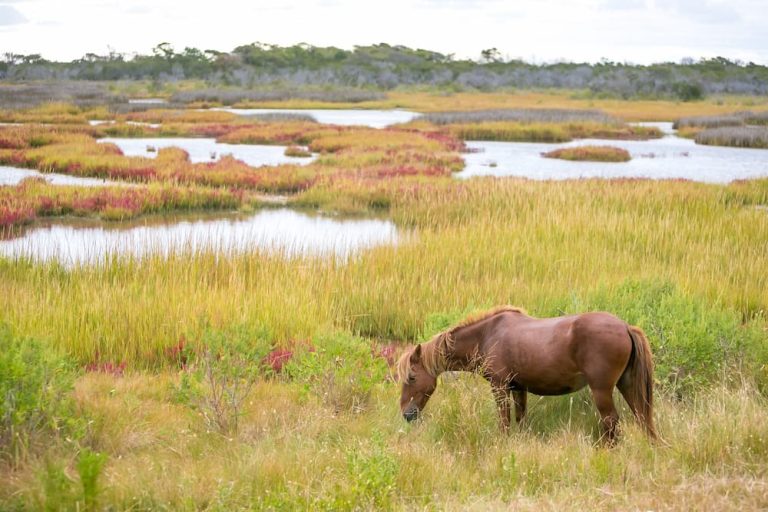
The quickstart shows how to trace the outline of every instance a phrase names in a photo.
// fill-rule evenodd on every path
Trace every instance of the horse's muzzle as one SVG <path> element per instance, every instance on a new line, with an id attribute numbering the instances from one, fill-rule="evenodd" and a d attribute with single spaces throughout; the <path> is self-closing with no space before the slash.
<path id="1" fill-rule="evenodd" d="M 418 408 L 414 407 L 409 409 L 403 413 L 403 416 L 406 421 L 410 423 L 418 418 L 419 412 Z"/>

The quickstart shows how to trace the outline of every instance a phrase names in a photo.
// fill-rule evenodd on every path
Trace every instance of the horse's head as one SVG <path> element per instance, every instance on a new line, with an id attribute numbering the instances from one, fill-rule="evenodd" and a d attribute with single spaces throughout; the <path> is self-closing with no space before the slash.
<path id="1" fill-rule="evenodd" d="M 436 388 L 437 378 L 427 370 L 422 357 L 422 348 L 420 344 L 405 352 L 401 357 L 398 363 L 398 377 L 402 384 L 402 389 L 400 403 L 400 408 L 404 418 L 409 422 L 417 418 Z"/>

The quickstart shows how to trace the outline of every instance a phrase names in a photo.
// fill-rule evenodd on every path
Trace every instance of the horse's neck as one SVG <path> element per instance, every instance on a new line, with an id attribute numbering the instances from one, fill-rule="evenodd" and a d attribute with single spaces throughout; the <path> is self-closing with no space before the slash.
<path id="1" fill-rule="evenodd" d="M 457 328 L 452 332 L 453 342 L 453 349 L 448 358 L 448 367 L 452 370 L 459 370 L 474 371 L 481 362 L 480 348 L 485 326 L 488 319 L 484 319 L 475 323 Z"/>

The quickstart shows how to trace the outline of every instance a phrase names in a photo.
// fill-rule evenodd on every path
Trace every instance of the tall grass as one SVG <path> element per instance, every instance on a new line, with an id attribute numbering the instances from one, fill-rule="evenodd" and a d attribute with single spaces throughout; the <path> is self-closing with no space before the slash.
<path id="1" fill-rule="evenodd" d="M 617 291 L 629 279 L 666 284 L 710 307 L 723 308 L 744 321 L 760 317 L 768 305 L 765 242 L 768 238 L 768 221 L 764 212 L 748 205 L 761 197 L 748 195 L 753 190 L 690 183 L 631 180 L 538 183 L 524 180 L 480 180 L 404 193 L 397 188 L 386 191 L 393 217 L 402 228 L 416 230 L 398 245 L 368 250 L 346 263 L 312 257 L 286 260 L 272 253 L 222 255 L 207 251 L 161 257 L 109 259 L 100 267 L 83 267 L 64 272 L 54 263 L 39 265 L 5 262 L 0 267 L 0 305 L 9 323 L 20 331 L 45 339 L 86 361 L 100 356 L 141 366 L 164 365 L 164 351 L 182 337 L 198 338 L 201 320 L 219 325 L 244 322 L 270 326 L 276 343 L 310 337 L 325 325 L 368 336 L 411 340 L 420 338 L 425 318 L 431 313 L 465 311 L 469 308 L 508 303 L 523 305 L 536 315 L 556 314 L 565 309 L 586 309 L 592 294 L 600 290 Z M 617 305 L 607 302 L 602 307 L 616 310 Z"/>

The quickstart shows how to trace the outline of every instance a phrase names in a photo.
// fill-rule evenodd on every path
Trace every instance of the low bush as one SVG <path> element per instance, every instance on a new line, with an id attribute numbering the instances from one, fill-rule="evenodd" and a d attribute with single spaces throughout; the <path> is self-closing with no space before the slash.
<path id="1" fill-rule="evenodd" d="M 385 359 L 376 356 L 372 351 L 370 343 L 362 338 L 343 333 L 335 333 L 316 336 L 313 340 L 313 350 L 307 349 L 296 352 L 293 358 L 284 365 L 283 370 L 288 376 L 304 388 L 306 392 L 314 394 L 337 413 L 345 411 L 358 412 L 362 411 L 367 407 L 373 388 L 384 381 L 389 371 Z"/>
<path id="2" fill-rule="evenodd" d="M 196 352 L 197 356 L 190 373 L 183 375 L 177 393 L 177 399 L 192 405 L 200 410 L 210 428 L 223 434 L 236 434 L 243 411 L 243 407 L 258 379 L 265 371 L 263 360 L 272 350 L 267 330 L 244 327 L 236 327 L 225 330 L 206 330 Z M 188 347 L 187 353 L 195 350 Z"/>
<path id="3" fill-rule="evenodd" d="M 77 438 L 83 431 L 84 425 L 75 412 L 74 402 L 70 396 L 76 375 L 74 368 L 70 361 L 36 340 L 15 337 L 6 328 L 0 327 L 0 415 L 0 457 L 15 462 L 22 460 L 44 441 L 49 444 L 51 438 Z"/>

